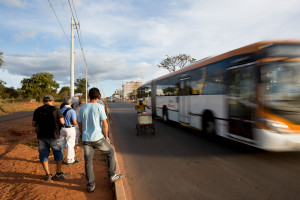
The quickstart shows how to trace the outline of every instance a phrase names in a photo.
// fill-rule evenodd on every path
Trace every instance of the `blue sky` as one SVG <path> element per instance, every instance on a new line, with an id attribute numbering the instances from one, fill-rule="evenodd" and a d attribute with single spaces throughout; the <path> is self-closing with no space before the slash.
<path id="1" fill-rule="evenodd" d="M 110 96 L 116 89 L 121 88 L 122 82 L 131 81 L 140 81 L 145 82 L 159 76 L 166 74 L 168 70 L 160 69 L 156 66 L 168 55 L 173 56 L 183 53 L 188 54 L 197 59 L 219 54 L 252 43 L 264 40 L 281 39 L 293 39 L 300 40 L 300 0 L 294 0 L 283 1 L 277 0 L 171 0 L 73 0 L 80 25 L 84 50 L 89 71 L 88 79 L 91 86 L 101 86 L 105 95 Z M 6 86 L 19 88 L 21 80 L 40 72 L 48 72 L 54 74 L 54 78 L 61 86 L 68 86 L 70 81 L 70 25 L 71 11 L 67 0 L 50 0 L 68 38 L 68 41 L 58 22 L 47 0 L 0 0 L 0 51 L 4 53 L 4 63 L 0 71 L 0 80 L 7 82 Z M 75 79 L 85 77 L 85 66 L 76 33 L 75 34 Z"/>

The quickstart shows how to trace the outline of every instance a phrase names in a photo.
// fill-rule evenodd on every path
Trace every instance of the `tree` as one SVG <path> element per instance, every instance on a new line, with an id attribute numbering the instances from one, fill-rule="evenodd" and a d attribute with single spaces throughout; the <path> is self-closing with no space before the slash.
<path id="1" fill-rule="evenodd" d="M 15 87 L 5 87 L 3 96 L 2 97 L 3 99 L 8 98 L 13 99 L 11 98 L 15 99 L 18 98 L 19 94 L 17 90 L 15 89 L 13 88 Z"/>
<path id="2" fill-rule="evenodd" d="M 22 96 L 25 98 L 34 98 L 38 100 L 38 101 L 42 101 L 41 100 L 45 94 L 52 94 L 52 95 L 56 94 L 58 87 L 59 89 L 59 84 L 55 81 L 52 79 L 54 78 L 53 74 L 52 74 L 46 72 L 42 73 L 33 74 L 31 78 L 25 78 L 21 81 L 22 85 L 21 89 L 23 90 Z"/>
<path id="3" fill-rule="evenodd" d="M 5 82 L 1 80 L 0 81 L 0 98 L 3 98 L 5 86 L 6 82 Z M 1 67 L 3 62 L 2 58 L 3 52 L 0 52 L 0 69 Z"/>
<path id="4" fill-rule="evenodd" d="M 69 86 L 65 86 L 63 87 L 62 87 L 57 95 L 57 97 L 55 98 L 62 100 L 64 99 L 64 97 L 70 96 L 70 87 Z"/>
<path id="5" fill-rule="evenodd" d="M 129 100 L 130 99 L 136 99 L 137 93 L 137 89 L 135 89 L 130 93 L 128 93 Z"/>
<path id="6" fill-rule="evenodd" d="M 6 89 L 5 85 L 7 83 L 1 80 L 0 81 L 0 98 L 4 99 L 5 97 L 5 87 Z"/>
<path id="7" fill-rule="evenodd" d="M 167 69 L 170 73 L 176 71 L 178 67 L 179 68 L 183 68 L 186 64 L 191 63 L 193 63 L 197 60 L 186 54 L 179 54 L 179 55 L 171 57 L 170 57 L 167 55 L 166 54 L 167 58 L 162 61 L 159 65 L 157 65 L 158 67 Z"/>
<path id="8" fill-rule="evenodd" d="M 0 52 L 0 67 L 1 67 L 4 61 L 2 60 L 3 56 L 2 58 L 3 52 Z"/>
<path id="9" fill-rule="evenodd" d="M 86 79 L 84 78 L 78 78 L 74 84 L 75 84 L 75 93 L 81 93 L 85 94 L 86 88 Z M 89 85 L 87 82 L 87 87 L 88 89 Z"/>
<path id="10" fill-rule="evenodd" d="M 59 95 L 66 96 L 70 95 L 70 87 L 68 86 L 64 86 L 64 88 L 63 86 L 59 92 Z"/>

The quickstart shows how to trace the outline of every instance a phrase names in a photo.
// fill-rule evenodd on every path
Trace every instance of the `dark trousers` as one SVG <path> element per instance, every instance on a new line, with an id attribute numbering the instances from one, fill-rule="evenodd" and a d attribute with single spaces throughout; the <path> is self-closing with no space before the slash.
<path id="1" fill-rule="evenodd" d="M 85 166 L 86 178 L 88 182 L 88 187 L 92 187 L 95 186 L 95 178 L 93 170 L 93 160 L 95 149 L 99 150 L 106 155 L 107 155 L 108 163 L 108 171 L 109 177 L 115 175 L 116 165 L 114 153 L 114 150 L 111 144 L 104 138 L 101 139 L 97 141 L 91 142 L 89 142 L 83 141 L 84 156 L 85 162 Z"/>

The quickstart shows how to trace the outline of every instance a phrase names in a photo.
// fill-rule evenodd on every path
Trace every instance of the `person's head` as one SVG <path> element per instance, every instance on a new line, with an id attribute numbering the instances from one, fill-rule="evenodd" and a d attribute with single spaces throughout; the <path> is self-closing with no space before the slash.
<path id="1" fill-rule="evenodd" d="M 143 104 L 143 100 L 140 99 L 139 102 L 140 106 L 141 105 Z"/>
<path id="2" fill-rule="evenodd" d="M 54 99 L 52 95 L 48 94 L 44 96 L 43 99 L 43 103 L 46 104 L 52 105 L 54 103 Z"/>
<path id="3" fill-rule="evenodd" d="M 101 96 L 99 89 L 94 87 L 95 88 L 91 88 L 89 91 L 89 96 L 90 100 L 92 100 L 99 99 Z"/>
<path id="4" fill-rule="evenodd" d="M 72 98 L 70 97 L 65 97 L 64 100 L 64 104 L 67 105 L 71 105 L 72 103 Z"/>

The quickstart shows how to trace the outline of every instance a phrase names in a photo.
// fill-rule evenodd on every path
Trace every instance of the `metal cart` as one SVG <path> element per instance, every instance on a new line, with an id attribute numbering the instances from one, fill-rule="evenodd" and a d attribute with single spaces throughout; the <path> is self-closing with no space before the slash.
<path id="1" fill-rule="evenodd" d="M 145 131 L 149 129 L 151 130 L 151 134 L 154 135 L 155 133 L 155 129 L 154 125 L 152 121 L 152 115 L 147 113 L 140 113 L 142 114 L 138 114 L 138 123 L 136 125 L 136 134 L 138 135 L 142 132 L 140 131 L 144 131 L 147 132 Z"/>

